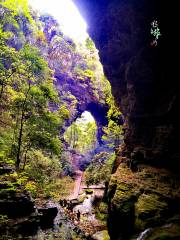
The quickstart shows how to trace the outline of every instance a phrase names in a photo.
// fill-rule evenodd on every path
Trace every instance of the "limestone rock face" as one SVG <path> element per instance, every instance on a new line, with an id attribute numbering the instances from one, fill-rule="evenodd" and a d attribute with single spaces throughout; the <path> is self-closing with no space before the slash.
<path id="1" fill-rule="evenodd" d="M 53 222 L 55 217 L 57 216 L 58 210 L 56 206 L 51 206 L 53 207 L 39 208 L 38 207 L 38 211 L 41 215 L 42 214 L 40 218 L 40 224 L 42 229 L 45 229 L 51 226 L 53 226 Z"/>
<path id="2" fill-rule="evenodd" d="M 179 204 L 180 200 L 180 191 L 179 187 L 180 183 L 177 179 L 177 177 L 168 171 L 163 169 L 158 169 L 153 167 L 149 167 L 141 164 L 137 172 L 133 172 L 123 163 L 121 163 L 116 172 L 112 176 L 109 185 L 108 195 L 109 209 L 108 227 L 111 239 L 127 239 L 134 232 L 141 232 L 148 228 L 154 228 L 161 225 L 178 223 L 177 219 L 173 221 L 174 216 L 180 212 Z"/>
<path id="3" fill-rule="evenodd" d="M 9 181 L 5 182 L 1 181 L 0 188 L 0 214 L 1 218 L 0 225 L 0 231 L 2 234 L 2 240 L 4 235 L 9 234 L 16 238 L 18 234 L 31 234 L 35 233 L 38 229 L 39 223 L 39 215 L 36 211 L 35 205 L 34 202 L 30 196 L 27 192 L 22 190 L 19 185 L 15 183 L 16 182 L 12 183 Z"/>
<path id="4" fill-rule="evenodd" d="M 113 93 L 119 106 L 126 118 L 126 131 L 125 140 L 128 153 L 132 152 L 137 146 L 144 152 L 145 160 L 163 166 L 173 167 L 178 165 L 177 162 L 180 155 L 178 144 L 179 128 L 178 103 L 179 99 L 177 78 L 175 74 L 176 69 L 173 65 L 174 61 L 172 55 L 174 51 L 175 44 L 172 31 L 173 20 L 165 17 L 172 10 L 170 6 L 160 0 L 155 0 L 151 1 L 145 0 L 136 1 L 128 0 L 114 0 L 110 1 L 106 0 L 102 1 L 90 0 L 85 1 L 81 0 L 74 0 L 86 20 L 88 24 L 88 32 L 94 41 L 98 49 L 105 73 L 111 83 Z M 155 19 L 158 21 L 161 35 L 156 46 L 152 46 L 151 24 Z"/>
<path id="5" fill-rule="evenodd" d="M 10 218 L 15 218 L 27 216 L 35 212 L 35 208 L 34 203 L 28 194 L 23 192 L 18 192 L 14 190 L 7 190 L 8 186 L 2 185 L 1 183 L 0 202 L 0 214 L 2 215 L 6 215 Z"/>
<path id="6" fill-rule="evenodd" d="M 152 225 L 161 225 L 171 211 L 174 213 L 173 205 L 177 207 L 178 198 L 179 194 L 173 185 L 163 182 L 163 171 L 157 170 L 156 177 L 152 177 L 154 170 L 150 169 L 143 177 L 145 181 L 141 186 L 144 169 L 137 173 L 138 168 L 137 165 L 138 161 L 147 165 L 153 165 L 160 168 L 164 167 L 179 171 L 179 159 L 180 155 L 178 142 L 180 132 L 178 108 L 179 99 L 177 75 L 179 75 L 175 66 L 175 56 L 177 45 L 175 39 L 175 32 L 173 32 L 176 22 L 172 18 L 168 18 L 169 12 L 175 12 L 175 4 L 171 5 L 160 0 L 141 0 L 137 1 L 129 0 L 98 0 L 74 0 L 87 22 L 89 34 L 95 42 L 96 46 L 99 50 L 100 58 L 104 68 L 105 73 L 111 84 L 116 101 L 124 115 L 126 120 L 124 125 L 125 133 L 125 145 L 119 151 L 113 170 L 114 174 L 111 179 L 109 187 L 109 217 L 108 226 L 111 239 L 128 239 L 129 235 L 136 229 L 143 230 Z M 156 47 L 152 45 L 151 24 L 154 19 L 158 21 L 161 34 L 162 34 Z M 123 163 L 128 161 L 128 166 L 135 172 L 133 172 Z M 170 173 L 167 173 L 166 179 L 171 179 Z M 177 197 L 172 197 L 174 193 Z"/>

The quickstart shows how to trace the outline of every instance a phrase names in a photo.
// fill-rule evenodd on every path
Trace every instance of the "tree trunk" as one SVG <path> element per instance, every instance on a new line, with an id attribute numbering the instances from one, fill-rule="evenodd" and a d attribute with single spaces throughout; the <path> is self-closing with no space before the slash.
<path id="1" fill-rule="evenodd" d="M 19 169 L 20 164 L 21 160 L 20 156 L 21 154 L 21 148 L 22 142 L 23 130 L 24 120 L 25 112 L 25 108 L 27 100 L 28 94 L 30 90 L 31 86 L 29 82 L 29 86 L 24 100 L 22 108 L 22 111 L 20 123 L 20 128 L 18 140 L 18 147 L 16 159 L 16 169 Z"/>
<path id="2" fill-rule="evenodd" d="M 22 170 L 24 170 L 26 165 L 27 159 L 27 155 L 28 149 L 25 154 L 24 161 L 23 165 Z"/>
<path id="3" fill-rule="evenodd" d="M 24 121 L 23 123 L 24 117 L 24 111 L 23 109 L 21 117 L 20 128 L 18 140 L 18 144 L 17 157 L 16 164 L 16 168 L 19 169 L 20 161 L 21 148 L 22 142 L 23 131 L 23 127 Z"/>
<path id="4" fill-rule="evenodd" d="M 2 98 L 4 87 L 4 83 L 2 81 L 0 94 L 0 100 Z"/>

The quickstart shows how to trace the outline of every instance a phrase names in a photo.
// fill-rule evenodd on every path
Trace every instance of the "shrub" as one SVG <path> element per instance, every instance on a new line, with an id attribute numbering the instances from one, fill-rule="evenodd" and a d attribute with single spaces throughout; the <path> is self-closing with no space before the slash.
<path id="1" fill-rule="evenodd" d="M 37 186 L 35 182 L 34 181 L 30 181 L 26 183 L 28 184 L 25 185 L 25 190 L 26 190 L 30 193 L 31 193 L 32 196 L 35 197 L 37 196 Z"/>
<path id="2" fill-rule="evenodd" d="M 51 158 L 44 155 L 41 151 L 36 150 L 32 152 L 31 152 L 29 156 L 30 160 L 28 164 L 25 169 L 25 170 L 30 178 L 35 181 L 40 185 L 48 184 L 49 183 L 60 174 L 61 170 L 61 166 L 59 160 L 56 158 Z"/>

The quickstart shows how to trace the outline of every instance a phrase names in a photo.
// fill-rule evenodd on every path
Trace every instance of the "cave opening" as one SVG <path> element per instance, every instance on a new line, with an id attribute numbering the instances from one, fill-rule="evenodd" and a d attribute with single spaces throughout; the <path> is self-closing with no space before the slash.
<path id="1" fill-rule="evenodd" d="M 179 99 L 177 78 L 172 54 L 176 45 L 174 39 L 176 35 L 172 31 L 175 21 L 167 17 L 173 4 L 167 3 L 168 10 L 166 13 L 166 4 L 156 0 L 149 1 L 145 0 L 136 1 L 128 0 L 46 0 L 42 1 L 34 0 L 0 0 L 0 7 L 0 77 L 0 180 L 1 184 L 0 197 L 0 228 L 3 232 L 2 238 L 18 239 L 33 238 L 38 234 L 37 239 L 123 239 L 180 239 L 180 194 L 179 167 Z M 48 230 L 44 229 L 43 223 L 51 222 Z M 79 12 L 73 2 L 78 6 Z M 82 19 L 81 14 L 86 20 Z"/>
<path id="2" fill-rule="evenodd" d="M 79 32 L 77 36 L 73 36 L 64 29 L 57 19 L 57 10 L 64 7 L 59 4 L 66 1 L 59 1 L 56 9 L 55 1 L 44 1 L 44 4 L 37 5 L 39 12 L 27 10 L 26 1 L 17 1 L 17 5 L 22 4 L 15 11 L 20 17 L 23 9 L 26 18 L 21 21 L 21 16 L 17 23 L 21 32 L 12 29 L 13 34 L 18 41 L 8 43 L 7 47 L 10 51 L 8 57 L 12 53 L 17 55 L 17 62 L 15 56 L 11 60 L 13 64 L 9 66 L 10 70 L 14 75 L 14 67 L 21 62 L 23 71 L 17 72 L 16 78 L 22 79 L 22 84 L 18 82 L 9 86 L 11 88 L 5 99 L 12 98 L 14 109 L 8 109 L 7 101 L 3 101 L 3 114 L 8 116 L 8 120 L 4 116 L 4 121 L 12 122 L 10 129 L 2 127 L 5 134 L 1 136 L 5 140 L 0 148 L 0 153 L 7 164 L 18 161 L 17 174 L 12 176 L 19 182 L 24 181 L 19 174 L 20 170 L 26 175 L 22 191 L 27 190 L 38 202 L 40 207 L 46 202 L 48 212 L 52 205 L 51 198 L 55 203 L 52 208 L 60 213 L 58 203 L 62 203 L 63 198 L 69 201 L 76 200 L 76 204 L 85 206 L 89 211 L 83 220 L 90 230 L 90 236 L 99 230 L 93 227 L 94 220 L 102 227 L 106 229 L 107 209 L 107 204 L 102 202 L 105 212 L 103 224 L 98 217 L 100 204 L 110 179 L 115 158 L 115 148 L 121 143 L 122 130 L 119 121 L 121 114 L 116 105 L 111 92 L 111 85 L 105 76 L 99 57 L 98 51 L 92 39 L 87 36 L 85 22 L 83 26 L 75 21 L 79 18 L 64 9 L 66 24 L 71 26 L 71 30 L 84 30 Z M 63 216 L 67 217 L 71 225 L 76 225 L 76 215 L 73 219 L 72 205 L 67 205 L 63 204 Z M 12 11 L 17 6 L 10 0 L 8 6 Z M 72 16 L 79 28 L 72 26 Z M 59 222 L 57 233 L 61 233 L 61 222 Z M 96 207 L 93 203 L 95 198 L 99 199 Z M 53 215 L 53 223 L 60 220 Z M 6 9 L 4 13 L 14 19 Z M 33 74 L 32 83 L 27 77 Z M 2 69 L 7 77 L 6 67 Z M 26 68 L 28 64 L 32 64 L 32 68 Z M 12 84 L 16 81 L 12 74 Z M 85 232 L 82 226 L 78 231 Z M 30 29 L 34 23 L 37 28 Z M 65 24 L 63 17 L 61 16 L 62 23 Z M 6 37 L 2 48 L 6 45 Z M 46 13 L 48 5 L 50 12 Z M 82 37 L 87 39 L 82 43 Z M 16 100 L 23 104 L 16 104 Z M 30 1 L 39 4 L 36 0 Z M 17 118 L 17 124 L 13 121 Z M 12 155 L 12 161 L 8 158 Z M 32 31 L 37 34 L 32 35 Z M 7 181 L 11 181 L 11 176 Z M 9 110 L 12 114 L 8 115 Z"/>
<path id="3" fill-rule="evenodd" d="M 66 130 L 64 134 L 64 139 L 68 144 L 70 149 L 75 151 L 80 154 L 84 155 L 96 148 L 98 144 L 97 135 L 97 125 L 95 120 L 91 113 L 87 111 L 84 111 L 81 115 L 81 116 L 76 119 Z"/>

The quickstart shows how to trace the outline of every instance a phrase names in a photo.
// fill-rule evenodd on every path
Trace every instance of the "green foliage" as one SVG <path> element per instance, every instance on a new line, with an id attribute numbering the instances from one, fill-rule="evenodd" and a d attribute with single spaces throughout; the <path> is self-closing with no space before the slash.
<path id="1" fill-rule="evenodd" d="M 68 78 L 73 79 L 74 83 L 78 87 L 89 94 L 95 99 L 101 103 L 105 105 L 105 100 L 107 95 L 111 95 L 108 80 L 105 78 L 102 66 L 99 60 L 98 51 L 97 51 L 93 42 L 89 37 L 84 43 L 75 45 L 71 40 L 69 40 L 61 35 L 57 35 L 52 38 L 51 45 L 52 50 L 48 56 L 48 59 L 51 67 L 57 70 L 57 72 L 63 75 L 63 78 L 68 79 Z M 66 98 L 67 91 L 65 93 L 61 92 Z M 59 29 L 53 26 L 58 33 Z M 66 83 L 63 84 L 66 86 Z"/>
<path id="2" fill-rule="evenodd" d="M 72 162 L 72 153 L 68 151 L 63 151 L 61 155 L 61 162 L 63 171 L 66 175 L 70 175 L 70 176 L 74 174 L 74 172 Z"/>
<path id="3" fill-rule="evenodd" d="M 33 19 L 30 13 L 28 5 L 28 0 L 1 0 L 0 3 L 2 6 L 10 10 L 13 14 L 14 15 L 23 15 L 32 23 L 33 23 Z"/>
<path id="4" fill-rule="evenodd" d="M 96 48 L 94 42 L 89 38 L 91 37 L 88 37 L 85 42 L 86 48 L 91 51 L 94 52 Z"/>
<path id="5" fill-rule="evenodd" d="M 115 153 L 112 153 L 102 152 L 100 153 L 95 155 L 92 161 L 85 171 L 85 177 L 87 185 L 90 185 L 103 183 L 108 182 L 110 178 L 113 165 L 115 158 Z"/>
<path id="6" fill-rule="evenodd" d="M 36 197 L 37 195 L 37 186 L 36 182 L 32 181 L 28 181 L 26 185 L 25 186 L 25 190 L 30 193 L 31 193 L 32 197 Z"/>
<path id="7" fill-rule="evenodd" d="M 20 53 L 22 53 L 23 59 L 28 63 L 29 67 L 29 71 L 30 71 L 32 75 L 39 76 L 45 76 L 49 74 L 48 71 L 51 71 L 48 68 L 48 63 L 44 60 L 40 54 L 40 52 L 37 48 L 30 45 L 26 45 L 21 49 Z"/>
<path id="8" fill-rule="evenodd" d="M 65 121 L 69 118 L 70 114 L 66 104 L 60 101 L 57 91 L 54 86 L 53 72 L 49 69 L 47 61 L 42 56 L 38 48 L 27 43 L 21 44 L 21 48 L 14 48 L 13 44 L 9 44 L 15 36 L 14 27 L 18 31 L 15 40 L 25 36 L 19 24 L 22 24 L 21 17 L 22 15 L 26 17 L 32 25 L 30 12 L 27 8 L 26 1 L 3 1 L 2 5 L 7 8 L 1 8 L 1 13 L 0 36 L 0 167 L 8 166 L 14 168 L 15 164 L 17 169 L 21 169 L 26 174 L 22 176 L 20 171 L 17 176 L 12 177 L 10 174 L 7 180 L 7 191 L 18 191 L 18 188 L 23 188 L 36 197 L 39 193 L 39 189 L 44 195 L 46 191 L 45 187 L 51 184 L 59 178 L 61 172 L 63 171 L 59 160 L 63 147 L 60 138 L 59 133 L 64 126 Z M 6 33 L 4 29 L 8 29 Z M 26 25 L 28 26 L 27 20 Z"/>
<path id="9" fill-rule="evenodd" d="M 70 147 L 74 149 L 78 152 L 84 154 L 91 150 L 95 148 L 97 141 L 97 136 L 96 138 L 97 130 L 96 121 L 89 122 L 83 119 L 83 117 L 80 117 L 82 118 L 78 118 L 69 128 L 68 127 L 64 135 L 64 139 L 69 143 Z"/>
<path id="10" fill-rule="evenodd" d="M 0 190 L 0 194 L 2 194 L 17 193 L 21 192 L 26 189 L 24 188 L 26 183 L 27 183 L 28 177 L 23 173 L 19 173 L 13 172 L 13 173 L 1 175 L 0 177 L 0 181 L 2 185 L 2 188 Z"/>
<path id="11" fill-rule="evenodd" d="M 17 51 L 13 48 L 5 44 L 5 37 L 1 41 L 0 47 L 1 65 L 1 105 L 2 110 L 1 114 L 5 127 L 0 126 L 3 129 L 2 134 L 2 139 L 0 143 L 0 149 L 3 154 L 4 152 L 4 159 L 12 158 L 17 156 L 16 163 L 18 168 L 24 157 L 24 164 L 27 153 L 31 147 L 44 149 L 56 155 L 60 154 L 62 146 L 58 136 L 60 129 L 63 125 L 64 121 L 69 117 L 67 109 L 63 105 L 55 111 L 50 111 L 48 106 L 55 104 L 59 104 L 58 94 L 54 87 L 50 69 L 48 68 L 47 63 L 40 55 L 39 50 L 29 45 L 25 45 L 20 51 Z M 6 126 L 9 120 L 9 125 L 7 128 Z"/>
<path id="12" fill-rule="evenodd" d="M 46 156 L 40 151 L 34 150 L 36 151 L 29 152 L 28 158 L 27 160 L 28 162 L 26 166 L 25 171 L 29 179 L 25 186 L 25 189 L 33 195 L 31 196 L 37 197 L 40 195 L 47 198 L 51 197 L 57 200 L 61 197 L 63 198 L 64 197 L 69 194 L 73 187 L 73 180 L 69 177 L 65 177 L 67 176 L 62 177 L 62 174 L 64 170 L 58 158 L 51 158 L 50 156 Z"/>
<path id="13" fill-rule="evenodd" d="M 18 185 L 30 192 L 33 196 L 37 196 L 41 192 L 46 195 L 57 195 L 57 189 L 61 188 L 63 192 L 62 177 L 64 173 L 69 174 L 73 173 L 71 160 L 71 156 L 66 157 L 65 151 L 61 157 L 63 150 L 63 146 L 59 134 L 63 131 L 65 123 L 69 118 L 76 115 L 79 98 L 71 93 L 71 91 L 67 91 L 66 82 L 61 87 L 61 100 L 55 87 L 52 69 L 57 69 L 66 79 L 74 79 L 75 83 L 83 92 L 87 92 L 93 99 L 93 101 L 98 101 L 103 104 L 108 104 L 108 98 L 111 98 L 111 92 L 110 85 L 104 75 L 102 67 L 99 61 L 98 53 L 92 40 L 89 37 L 84 44 L 76 45 L 71 41 L 60 34 L 53 37 L 48 47 L 45 34 L 41 31 L 44 23 L 40 22 L 37 16 L 33 16 L 29 8 L 27 0 L 0 0 L 0 7 L 1 12 L 0 17 L 0 167 L 7 166 L 16 167 L 19 172 L 13 185 L 8 183 L 9 189 L 16 190 Z M 65 139 L 70 145 L 80 153 L 86 153 L 96 146 L 96 137 L 97 127 L 95 122 L 84 123 L 78 119 L 65 133 Z M 42 49 L 50 49 L 48 56 L 43 56 Z M 71 179 L 66 179 L 71 187 Z M 103 169 L 105 174 L 110 170 Z M 10 177 L 9 181 L 13 181 L 12 176 Z M 21 171 L 25 173 L 23 177 Z M 96 178 L 101 180 L 101 176 Z"/>
<path id="14" fill-rule="evenodd" d="M 72 185 L 71 178 L 65 180 L 61 177 L 63 169 L 60 163 L 60 157 L 63 147 L 59 134 L 64 126 L 65 121 L 70 117 L 70 113 L 67 107 L 67 103 L 62 102 L 54 85 L 53 71 L 48 67 L 48 63 L 43 57 L 40 51 L 33 42 L 39 41 L 43 44 L 46 44 L 43 33 L 38 29 L 39 25 L 34 26 L 34 21 L 27 4 L 27 0 L 20 0 L 14 1 L 8 0 L 6 1 L 1 1 L 0 45 L 0 166 L 4 167 L 5 165 L 14 168 L 15 164 L 19 172 L 12 175 L 8 175 L 5 180 L 7 187 L 6 191 L 14 191 L 25 190 L 31 193 L 32 196 L 37 197 L 40 195 L 54 197 L 58 194 L 58 190 L 63 190 L 65 181 L 69 187 L 64 195 L 69 191 Z M 29 44 L 25 36 L 26 32 L 21 28 L 25 23 L 27 31 L 31 32 L 31 43 Z"/>
<path id="15" fill-rule="evenodd" d="M 121 113 L 119 109 L 115 104 L 115 100 L 114 100 L 113 96 L 108 96 L 106 99 L 107 104 L 109 105 L 109 109 L 107 114 L 108 122 L 108 126 L 103 128 L 104 134 L 101 139 L 107 142 L 109 146 L 114 147 L 118 147 L 123 139 L 123 135 L 122 128 L 123 126 L 119 124 L 119 119 L 121 115 Z"/>
<path id="16" fill-rule="evenodd" d="M 56 200 L 60 200 L 58 199 L 63 198 L 69 195 L 72 191 L 74 186 L 74 182 L 71 177 L 67 176 L 65 176 L 63 177 L 58 179 L 58 178 L 53 179 L 50 183 L 45 186 L 44 187 L 44 193 L 46 197 L 51 197 L 55 199 Z"/>
<path id="17" fill-rule="evenodd" d="M 53 179 L 57 178 L 60 174 L 60 172 L 61 166 L 59 160 L 56 158 L 51 158 L 47 156 L 44 155 L 41 151 L 37 150 L 33 151 L 32 153 L 32 151 L 28 153 L 27 160 L 28 162 L 25 169 L 26 172 L 31 179 L 36 181 L 39 185 L 45 186 L 45 185 L 50 183 Z"/>

